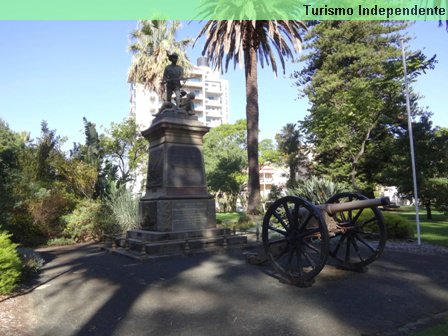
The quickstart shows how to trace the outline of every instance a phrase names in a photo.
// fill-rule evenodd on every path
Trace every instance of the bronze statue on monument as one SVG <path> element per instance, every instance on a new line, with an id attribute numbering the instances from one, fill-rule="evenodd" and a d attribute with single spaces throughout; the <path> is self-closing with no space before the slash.
<path id="1" fill-rule="evenodd" d="M 164 84 L 166 94 L 165 99 L 162 105 L 154 116 L 159 118 L 162 113 L 170 111 L 179 114 L 186 114 L 190 116 L 194 116 L 194 105 L 193 101 L 195 98 L 195 93 L 191 92 L 187 93 L 185 90 L 181 90 L 183 85 L 188 78 L 184 78 L 184 71 L 182 67 L 177 64 L 179 56 L 175 53 L 171 54 L 168 54 L 168 59 L 172 62 L 164 69 L 162 84 Z M 175 105 L 172 101 L 173 92 L 175 95 Z"/>

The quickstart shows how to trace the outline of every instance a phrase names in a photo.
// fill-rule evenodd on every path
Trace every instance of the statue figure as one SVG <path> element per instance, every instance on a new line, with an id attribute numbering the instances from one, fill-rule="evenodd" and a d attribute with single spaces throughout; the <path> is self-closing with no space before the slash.
<path id="1" fill-rule="evenodd" d="M 163 83 L 166 83 L 166 101 L 170 103 L 172 98 L 172 94 L 175 93 L 176 105 L 178 108 L 180 105 L 180 91 L 181 85 L 180 81 L 183 76 L 183 68 L 177 65 L 178 58 L 178 54 L 174 53 L 168 56 L 168 58 L 172 63 L 166 67 L 164 71 L 163 78 Z"/>
<path id="2" fill-rule="evenodd" d="M 194 106 L 193 101 L 195 98 L 195 93 L 193 92 L 189 92 L 187 95 L 185 91 L 182 91 L 181 94 L 183 97 L 180 102 L 180 109 L 184 110 L 188 115 L 194 115 Z"/>
<path id="3" fill-rule="evenodd" d="M 193 101 L 195 98 L 195 93 L 190 91 L 187 95 L 187 92 L 183 90 L 180 90 L 180 106 L 176 106 L 171 102 L 165 101 L 159 109 L 157 113 L 153 114 L 153 116 L 158 116 L 165 112 L 170 111 L 191 115 L 194 115 L 194 106 Z"/>

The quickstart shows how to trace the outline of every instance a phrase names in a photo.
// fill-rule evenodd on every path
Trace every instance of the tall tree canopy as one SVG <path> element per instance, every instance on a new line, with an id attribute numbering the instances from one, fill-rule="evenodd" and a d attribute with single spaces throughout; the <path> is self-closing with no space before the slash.
<path id="1" fill-rule="evenodd" d="M 379 21 L 323 21 L 316 25 L 306 37 L 307 42 L 306 49 L 310 51 L 304 58 L 306 65 L 304 69 L 293 74 L 303 95 L 307 96 L 311 103 L 310 112 L 301 125 L 308 135 L 308 141 L 313 145 L 320 171 L 325 174 L 341 180 L 349 179 L 355 189 L 362 188 L 363 177 L 359 173 L 359 169 L 366 152 L 366 148 L 373 139 L 384 141 L 387 136 L 402 132 L 406 118 L 403 90 L 403 70 L 401 58 L 400 38 L 408 39 L 404 36 L 404 30 L 410 23 L 394 21 L 383 22 Z M 419 50 L 408 57 L 408 70 L 411 81 L 423 71 L 434 66 L 435 56 L 429 59 Z"/>
<path id="2" fill-rule="evenodd" d="M 227 71 L 230 62 L 244 64 L 246 83 L 246 109 L 247 131 L 247 150 L 249 170 L 248 193 L 248 214 L 254 214 L 258 212 L 261 199 L 260 192 L 260 183 L 258 153 L 259 109 L 258 104 L 258 91 L 257 68 L 258 60 L 263 67 L 264 63 L 271 66 L 275 74 L 278 70 L 277 61 L 278 59 L 284 72 L 285 59 L 293 57 L 294 53 L 301 48 L 301 33 L 306 25 L 301 21 L 250 20 L 230 20 L 228 21 L 208 21 L 200 32 L 198 38 L 206 35 L 206 41 L 202 53 L 207 56 L 215 67 Z M 274 57 L 276 52 L 278 57 Z"/>

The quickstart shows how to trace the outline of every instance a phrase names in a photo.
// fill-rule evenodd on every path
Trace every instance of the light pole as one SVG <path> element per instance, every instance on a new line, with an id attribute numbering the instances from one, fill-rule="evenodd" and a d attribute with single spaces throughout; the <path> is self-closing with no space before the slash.
<path id="1" fill-rule="evenodd" d="M 417 239 L 418 245 L 421 245 L 420 227 L 419 212 L 419 203 L 417 185 L 414 146 L 412 128 L 412 122 L 410 108 L 409 90 L 409 86 L 407 74 L 407 69 L 405 53 L 404 44 L 403 39 L 400 39 L 401 46 L 402 52 L 402 58 L 404 70 L 405 88 L 406 103 L 408 120 L 408 128 L 410 144 L 411 156 L 411 160 L 413 179 L 414 195 L 416 214 L 417 235 Z"/>

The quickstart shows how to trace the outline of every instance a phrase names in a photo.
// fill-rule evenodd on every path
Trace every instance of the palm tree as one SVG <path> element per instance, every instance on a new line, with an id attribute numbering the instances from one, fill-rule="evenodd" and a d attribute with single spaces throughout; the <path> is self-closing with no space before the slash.
<path id="1" fill-rule="evenodd" d="M 128 75 L 128 82 L 142 84 L 148 89 L 157 92 L 161 97 L 163 92 L 163 86 L 161 85 L 164 68 L 169 64 L 167 53 L 177 53 L 179 56 L 178 64 L 182 66 L 186 70 L 191 67 L 184 50 L 194 41 L 191 39 L 185 39 L 178 41 L 176 39 L 176 34 L 181 26 L 180 21 L 152 20 L 144 20 L 139 21 L 137 29 L 131 33 L 131 43 L 128 50 L 133 54 L 133 58 Z"/>
<path id="2" fill-rule="evenodd" d="M 258 140 L 259 118 L 257 73 L 258 59 L 263 67 L 265 63 L 271 66 L 273 71 L 277 75 L 277 59 L 274 54 L 275 50 L 284 73 L 285 69 L 285 58 L 292 58 L 295 52 L 301 49 L 302 41 L 300 34 L 306 27 L 303 21 L 256 20 L 230 20 L 228 21 L 208 21 L 200 32 L 196 40 L 203 36 L 207 36 L 202 54 L 207 56 L 214 67 L 226 71 L 231 60 L 235 63 L 244 64 L 246 81 L 246 107 L 247 129 L 247 146 L 249 170 L 248 193 L 248 214 L 257 214 L 261 198 L 260 193 L 258 151 Z"/>

